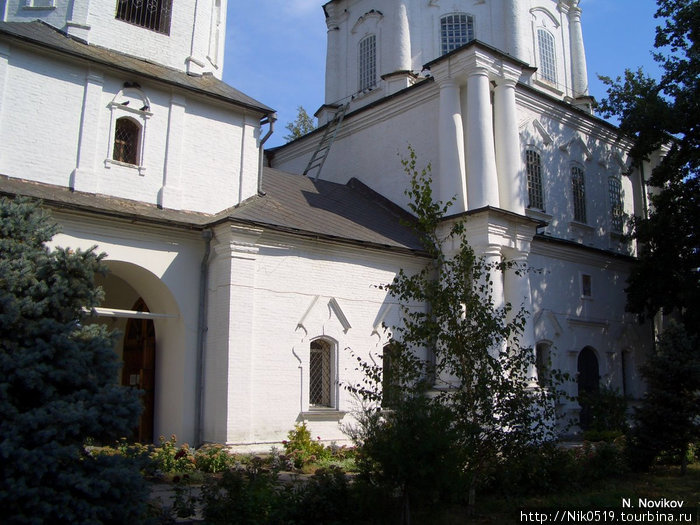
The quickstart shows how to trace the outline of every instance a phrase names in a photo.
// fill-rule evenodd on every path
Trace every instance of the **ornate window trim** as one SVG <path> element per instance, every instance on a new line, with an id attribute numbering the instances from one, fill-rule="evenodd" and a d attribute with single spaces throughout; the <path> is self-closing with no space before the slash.
<path id="1" fill-rule="evenodd" d="M 150 110 L 150 101 L 137 84 L 126 83 L 123 89 L 119 91 L 107 106 L 110 110 L 110 123 L 109 136 L 105 161 L 105 167 L 109 169 L 115 165 L 138 169 L 139 175 L 144 176 L 146 171 L 145 160 L 147 121 L 153 114 Z M 117 121 L 123 118 L 127 118 L 140 126 L 140 134 L 138 141 L 135 164 L 123 162 L 114 158 L 117 127 Z"/>

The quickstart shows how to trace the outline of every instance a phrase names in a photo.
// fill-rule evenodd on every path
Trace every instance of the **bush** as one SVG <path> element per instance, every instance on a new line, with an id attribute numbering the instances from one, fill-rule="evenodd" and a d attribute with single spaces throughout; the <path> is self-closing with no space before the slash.
<path id="1" fill-rule="evenodd" d="M 185 442 L 181 447 L 177 448 L 177 437 L 173 434 L 167 442 L 163 436 L 159 438 L 161 445 L 155 448 L 151 455 L 156 470 L 163 473 L 190 472 L 196 469 L 196 463 L 193 450 Z"/>
<path id="2" fill-rule="evenodd" d="M 205 445 L 197 450 L 194 455 L 195 461 L 195 465 L 197 469 L 207 473 L 219 473 L 234 467 L 236 463 L 236 457 L 227 451 L 226 446 L 218 445 Z"/>
<path id="3" fill-rule="evenodd" d="M 319 461 L 324 459 L 328 459 L 331 455 L 331 451 L 320 442 L 320 438 L 312 441 L 310 432 L 304 423 L 297 423 L 294 428 L 288 434 L 288 440 L 283 442 L 286 455 L 292 460 L 296 468 L 301 468 L 306 464 Z"/>

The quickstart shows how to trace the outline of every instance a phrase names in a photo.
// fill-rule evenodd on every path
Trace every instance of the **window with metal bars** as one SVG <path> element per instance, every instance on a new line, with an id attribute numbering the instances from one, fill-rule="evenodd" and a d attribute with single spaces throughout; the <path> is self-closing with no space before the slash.
<path id="1" fill-rule="evenodd" d="M 441 18 L 440 23 L 441 45 L 441 54 L 444 55 L 475 39 L 474 28 L 474 20 L 472 16 L 461 13 L 447 15 Z"/>
<path id="2" fill-rule="evenodd" d="M 540 63 L 539 64 L 539 73 L 541 78 L 552 83 L 557 83 L 556 67 L 555 38 L 547 31 L 543 29 L 538 29 L 537 34 L 538 46 Z"/>
<path id="3" fill-rule="evenodd" d="M 541 160 L 540 154 L 533 150 L 526 150 L 526 157 L 527 184 L 528 194 L 528 208 L 536 209 L 544 212 L 543 186 Z"/>
<path id="4" fill-rule="evenodd" d="M 115 18 L 156 32 L 168 35 L 170 31 L 172 0 L 117 0 L 116 13 Z"/>
<path id="5" fill-rule="evenodd" d="M 359 91 L 361 91 L 374 87 L 376 83 L 376 35 L 369 35 L 361 40 L 359 44 Z"/>
<path id="6" fill-rule="evenodd" d="M 571 170 L 572 192 L 574 212 L 574 220 L 578 222 L 585 223 L 587 222 L 586 212 L 585 191 L 585 185 L 584 172 L 579 166 L 572 166 Z"/>
<path id="7" fill-rule="evenodd" d="M 310 342 L 309 384 L 309 405 L 312 407 L 332 407 L 332 401 L 331 388 L 333 380 L 332 367 L 332 348 L 331 343 L 322 339 Z"/>
<path id="8" fill-rule="evenodd" d="M 609 195 L 611 219 L 611 228 L 614 233 L 623 233 L 624 215 L 622 197 L 622 188 L 620 179 L 612 175 L 609 179 Z"/>
<path id="9" fill-rule="evenodd" d="M 134 165 L 139 165 L 139 146 L 141 130 L 141 126 L 131 118 L 126 117 L 122 117 L 116 120 L 113 154 L 113 160 Z"/>

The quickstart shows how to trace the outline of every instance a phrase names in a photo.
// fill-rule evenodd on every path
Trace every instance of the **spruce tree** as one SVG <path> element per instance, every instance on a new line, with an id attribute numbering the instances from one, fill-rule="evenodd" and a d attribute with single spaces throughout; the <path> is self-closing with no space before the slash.
<path id="1" fill-rule="evenodd" d="M 92 456 L 84 445 L 87 437 L 99 442 L 110 442 L 131 432 L 140 411 L 138 393 L 115 384 L 120 361 L 113 350 L 114 338 L 103 326 L 86 324 L 85 309 L 98 305 L 103 293 L 93 285 L 95 274 L 106 271 L 101 256 L 93 250 L 48 249 L 47 244 L 59 230 L 47 213 L 27 199 L 9 200 L 3 197 L 0 201 L 0 459 L 3 473 L 0 479 L 0 505 L 3 523 L 139 523 L 145 507 L 145 492 L 141 475 L 121 457 Z"/>

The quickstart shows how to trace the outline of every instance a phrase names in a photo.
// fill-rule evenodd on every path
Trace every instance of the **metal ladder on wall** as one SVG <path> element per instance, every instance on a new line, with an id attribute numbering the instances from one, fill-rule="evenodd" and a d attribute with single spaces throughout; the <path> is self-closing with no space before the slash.
<path id="1" fill-rule="evenodd" d="M 318 180 L 321 170 L 343 121 L 344 117 L 350 103 L 346 103 L 339 107 L 333 117 L 328 123 L 322 137 L 303 174 L 310 176 L 310 172 L 316 169 L 314 180 Z"/>

